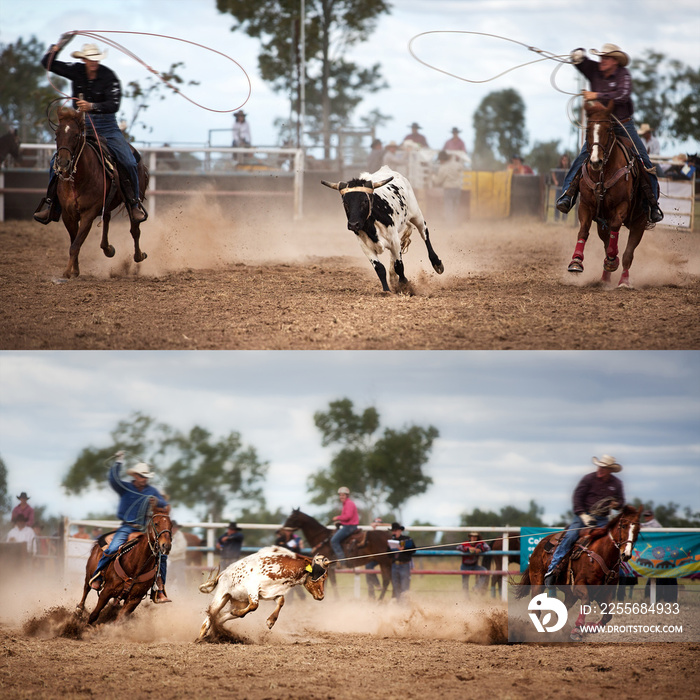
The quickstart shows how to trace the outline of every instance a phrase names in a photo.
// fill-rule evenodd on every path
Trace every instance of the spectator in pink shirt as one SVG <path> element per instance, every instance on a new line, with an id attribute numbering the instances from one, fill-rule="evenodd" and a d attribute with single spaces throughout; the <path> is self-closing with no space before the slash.
<path id="1" fill-rule="evenodd" d="M 34 525 L 34 509 L 28 504 L 29 496 L 23 490 L 17 498 L 20 502 L 13 510 L 11 516 L 12 523 L 16 523 L 16 519 L 18 515 L 23 515 L 27 526 L 31 529 Z"/>
<path id="2" fill-rule="evenodd" d="M 359 517 L 356 505 L 350 498 L 350 489 L 344 486 L 339 488 L 338 493 L 342 508 L 340 515 L 333 517 L 333 520 L 340 524 L 340 526 L 331 538 L 331 545 L 338 562 L 344 559 L 344 553 L 342 547 L 342 542 L 358 529 L 359 521 Z"/>

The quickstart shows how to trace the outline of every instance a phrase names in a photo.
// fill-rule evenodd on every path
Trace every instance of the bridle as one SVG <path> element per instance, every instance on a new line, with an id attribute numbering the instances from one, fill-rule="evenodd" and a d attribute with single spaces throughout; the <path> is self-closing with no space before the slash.
<path id="1" fill-rule="evenodd" d="M 608 119 L 603 121 L 591 121 L 591 126 L 594 140 L 588 144 L 589 161 L 594 169 L 604 171 L 611 153 L 616 141 L 612 120 Z M 597 147 L 602 152 L 602 156 L 599 161 L 600 165 L 593 164 L 591 160 L 594 150 Z M 605 145 L 603 145 L 603 137 L 605 137 Z M 600 130 L 595 127 L 603 127 Z M 601 136 L 599 130 L 603 132 Z"/>
<path id="2" fill-rule="evenodd" d="M 55 174 L 63 181 L 73 181 L 75 176 L 79 159 L 85 147 L 87 138 L 84 124 L 79 130 L 78 142 L 74 150 L 66 146 L 57 146 L 56 156 L 53 167 Z M 59 167 L 59 156 L 62 151 L 66 151 L 69 155 L 67 168 L 63 169 Z M 62 126 L 59 120 L 59 124 L 56 130 L 58 140 L 58 131 Z M 73 122 L 77 123 L 76 119 L 72 119 Z"/>
<path id="3" fill-rule="evenodd" d="M 161 513 L 151 514 L 148 527 L 148 541 L 151 551 L 156 558 L 162 555 L 161 547 L 159 543 L 160 537 L 164 534 L 170 534 L 172 539 L 172 532 L 171 528 L 159 530 L 156 524 L 156 518 L 168 518 L 167 515 Z M 153 538 L 151 538 L 151 531 L 153 534 Z"/>
<path id="4" fill-rule="evenodd" d="M 617 526 L 619 533 L 618 540 L 613 537 L 612 531 L 607 532 L 613 544 L 617 549 L 619 553 L 619 561 L 622 561 L 625 556 L 627 561 L 631 555 L 631 550 L 633 543 L 635 530 L 634 525 L 639 525 L 638 521 L 635 521 L 628 518 L 621 518 L 618 523 Z M 623 523 L 628 525 L 626 541 L 622 542 Z M 623 550 L 630 548 L 630 554 L 626 555 Z"/>
<path id="5" fill-rule="evenodd" d="M 347 193 L 356 192 L 361 192 L 366 194 L 368 199 L 368 209 L 369 209 L 367 217 L 368 221 L 371 217 L 373 208 L 373 199 L 374 188 L 370 187 L 360 186 L 355 187 L 351 187 L 340 189 L 339 191 L 343 199 Z"/>

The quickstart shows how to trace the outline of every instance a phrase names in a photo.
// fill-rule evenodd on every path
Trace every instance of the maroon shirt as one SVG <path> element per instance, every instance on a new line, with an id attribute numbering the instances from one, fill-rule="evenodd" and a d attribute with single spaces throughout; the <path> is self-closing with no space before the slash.
<path id="1" fill-rule="evenodd" d="M 573 512 L 577 515 L 590 512 L 590 509 L 600 500 L 607 497 L 613 497 L 617 501 L 620 508 L 625 504 L 624 492 L 622 482 L 618 478 L 611 474 L 607 482 L 597 476 L 597 472 L 592 472 L 583 477 L 575 489 L 573 497 Z"/>
<path id="2" fill-rule="evenodd" d="M 598 93 L 597 100 L 604 104 L 611 100 L 614 100 L 613 115 L 621 121 L 631 118 L 633 114 L 632 87 L 632 80 L 631 75 L 627 69 L 619 66 L 611 76 L 606 78 L 600 70 L 600 63 L 585 57 L 582 62 L 574 67 L 590 81 L 590 91 Z"/>

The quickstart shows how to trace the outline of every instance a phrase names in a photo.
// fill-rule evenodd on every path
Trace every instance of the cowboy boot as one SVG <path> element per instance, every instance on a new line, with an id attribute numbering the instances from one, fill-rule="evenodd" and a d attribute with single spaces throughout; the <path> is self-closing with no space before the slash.
<path id="1" fill-rule="evenodd" d="M 579 170 L 573 179 L 569 187 L 559 198 L 556 203 L 556 209 L 564 214 L 568 214 L 574 205 L 578 195 L 578 188 L 581 177 L 581 170 Z"/>
<path id="2" fill-rule="evenodd" d="M 156 583 L 152 590 L 151 595 L 151 599 L 154 604 L 160 604 L 172 602 L 167 595 L 166 591 L 165 593 L 164 585 L 159 577 L 156 582 Z"/>
<path id="3" fill-rule="evenodd" d="M 649 173 L 642 162 L 640 161 L 641 188 L 649 207 L 648 218 L 651 223 L 658 223 L 663 220 L 664 215 L 659 206 L 657 199 L 654 195 L 651 183 L 651 177 Z"/>
<path id="4" fill-rule="evenodd" d="M 44 225 L 46 225 L 53 221 L 59 221 L 61 213 L 61 208 L 57 198 L 57 178 L 53 178 L 48 185 L 46 197 L 42 199 L 33 216 L 34 220 Z"/>
<path id="5" fill-rule="evenodd" d="M 142 205 L 138 197 L 136 196 L 133 184 L 122 167 L 118 167 L 119 177 L 122 195 L 131 219 L 135 223 L 142 223 L 149 217 Z"/>

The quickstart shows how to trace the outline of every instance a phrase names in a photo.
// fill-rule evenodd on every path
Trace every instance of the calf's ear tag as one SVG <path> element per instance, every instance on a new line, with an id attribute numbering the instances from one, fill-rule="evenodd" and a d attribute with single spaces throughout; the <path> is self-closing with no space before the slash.
<path id="1" fill-rule="evenodd" d="M 311 565 L 310 564 L 305 567 L 305 571 L 310 572 L 310 574 L 313 570 Z"/>

